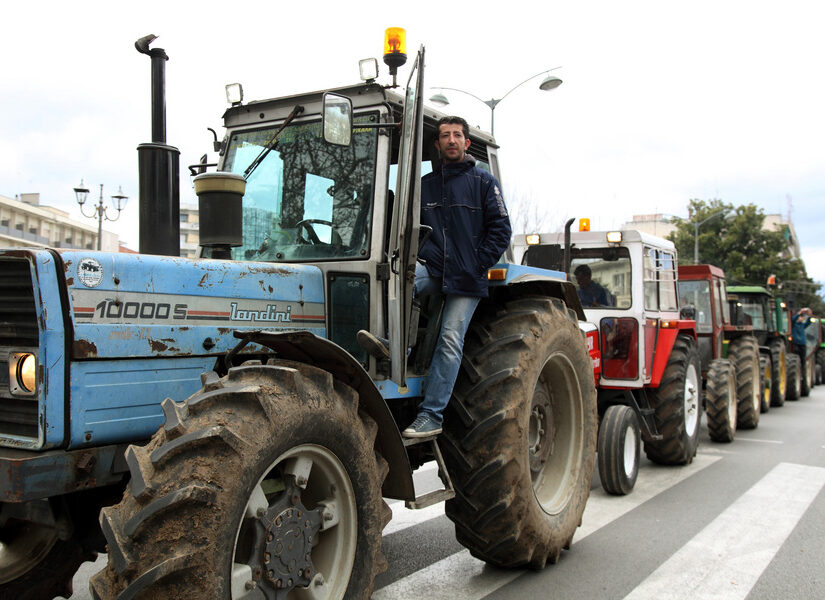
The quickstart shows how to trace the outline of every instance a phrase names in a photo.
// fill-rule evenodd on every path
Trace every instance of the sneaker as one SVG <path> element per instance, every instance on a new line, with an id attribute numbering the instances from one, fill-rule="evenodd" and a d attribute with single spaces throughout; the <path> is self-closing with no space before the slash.
<path id="1" fill-rule="evenodd" d="M 418 415 L 411 425 L 402 431 L 402 436 L 408 438 L 417 438 L 426 437 L 442 433 L 442 426 L 432 417 L 429 414 L 423 413 Z"/>
<path id="2" fill-rule="evenodd" d="M 378 337 L 365 330 L 359 330 L 357 334 L 357 341 L 360 347 L 367 351 L 370 355 L 378 359 L 389 360 L 390 356 L 389 347 L 389 342 L 387 339 Z"/>

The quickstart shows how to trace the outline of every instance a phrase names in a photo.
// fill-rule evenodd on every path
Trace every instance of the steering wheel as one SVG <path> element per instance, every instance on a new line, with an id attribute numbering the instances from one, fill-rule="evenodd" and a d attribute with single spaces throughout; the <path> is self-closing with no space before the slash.
<path id="1" fill-rule="evenodd" d="M 303 244 L 324 245 L 333 245 L 321 241 L 313 227 L 313 224 L 320 224 L 329 226 L 331 230 L 330 241 L 334 242 L 337 236 L 340 240 L 340 235 L 335 231 L 334 224 L 330 221 L 319 219 L 305 219 L 300 221 L 296 224 L 297 232 L 296 234 L 298 242 Z M 308 235 L 306 239 L 301 235 L 301 229 L 306 229 Z"/>

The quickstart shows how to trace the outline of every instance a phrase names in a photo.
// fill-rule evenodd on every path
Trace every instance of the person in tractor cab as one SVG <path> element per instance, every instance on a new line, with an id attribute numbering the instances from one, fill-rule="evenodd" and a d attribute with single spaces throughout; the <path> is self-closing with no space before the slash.
<path id="1" fill-rule="evenodd" d="M 809 307 L 804 307 L 795 314 L 792 320 L 792 333 L 793 351 L 799 355 L 804 364 L 807 352 L 806 346 L 807 342 L 805 333 L 808 326 L 811 322 L 812 311 Z"/>
<path id="2" fill-rule="evenodd" d="M 590 267 L 585 264 L 580 264 L 574 271 L 574 275 L 579 286 L 578 293 L 582 306 L 587 307 L 612 306 L 611 298 L 607 291 L 599 284 L 592 280 L 592 273 Z"/>
<path id="3" fill-rule="evenodd" d="M 491 173 L 475 166 L 475 159 L 466 152 L 470 145 L 469 126 L 462 117 L 451 116 L 440 119 L 437 125 L 435 144 L 440 160 L 433 172 L 423 176 L 421 191 L 421 224 L 432 228 L 432 232 L 419 250 L 414 287 L 416 296 L 424 294 L 443 294 L 445 298 L 441 330 L 430 367 L 423 400 L 411 425 L 402 431 L 402 435 L 409 438 L 424 437 L 441 433 L 444 410 L 449 402 L 462 359 L 464 339 L 474 312 L 481 299 L 488 296 L 487 270 L 497 262 L 510 243 L 511 229 L 508 212 L 497 180 Z M 358 332 L 359 343 L 373 355 L 385 359 L 390 358 L 386 342 L 364 330 Z"/>

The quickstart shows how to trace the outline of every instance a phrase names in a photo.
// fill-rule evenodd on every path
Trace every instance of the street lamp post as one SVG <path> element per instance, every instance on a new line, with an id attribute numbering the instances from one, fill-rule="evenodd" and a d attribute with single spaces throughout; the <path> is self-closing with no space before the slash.
<path id="1" fill-rule="evenodd" d="M 93 207 L 93 211 L 91 215 L 87 215 L 83 208 L 90 190 L 84 187 L 82 179 L 80 185 L 74 189 L 77 201 L 80 207 L 81 212 L 86 218 L 98 218 L 98 227 L 97 250 L 102 250 L 102 224 L 104 219 L 110 221 L 116 221 L 119 217 L 121 212 L 125 207 L 128 197 L 123 194 L 120 185 L 117 194 L 111 196 L 113 206 L 117 211 L 116 216 L 112 217 L 109 216 L 103 202 L 103 184 L 100 184 L 100 190 L 99 201 L 97 205 Z"/>
<path id="2" fill-rule="evenodd" d="M 727 209 L 721 209 L 707 217 L 701 221 L 694 222 L 694 264 L 698 264 L 698 249 L 699 247 L 698 242 L 699 230 L 700 226 L 711 220 L 716 217 L 722 215 L 726 215 L 730 211 Z"/>
<path id="3" fill-rule="evenodd" d="M 535 74 L 520 83 L 512 88 L 500 98 L 493 98 L 489 100 L 485 100 L 469 92 L 455 88 L 439 86 L 432 87 L 432 89 L 446 90 L 459 92 L 475 98 L 489 107 L 491 111 L 491 123 L 490 132 L 494 137 L 494 125 L 495 109 L 499 103 L 511 93 L 523 85 L 542 74 L 548 74 L 539 86 L 539 90 L 548 91 L 554 89 L 563 84 L 561 79 L 548 73 L 562 67 L 556 67 Z M 439 106 L 446 106 L 450 102 L 444 94 L 435 94 L 429 100 Z"/>

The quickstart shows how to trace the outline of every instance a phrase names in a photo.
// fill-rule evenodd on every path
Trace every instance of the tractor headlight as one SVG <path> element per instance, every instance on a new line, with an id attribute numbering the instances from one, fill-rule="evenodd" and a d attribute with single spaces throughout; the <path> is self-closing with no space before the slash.
<path id="1" fill-rule="evenodd" d="M 36 388 L 36 383 L 37 361 L 36 356 L 31 353 L 21 352 L 11 354 L 9 358 L 9 381 L 10 393 L 18 395 L 34 395 Z"/>

